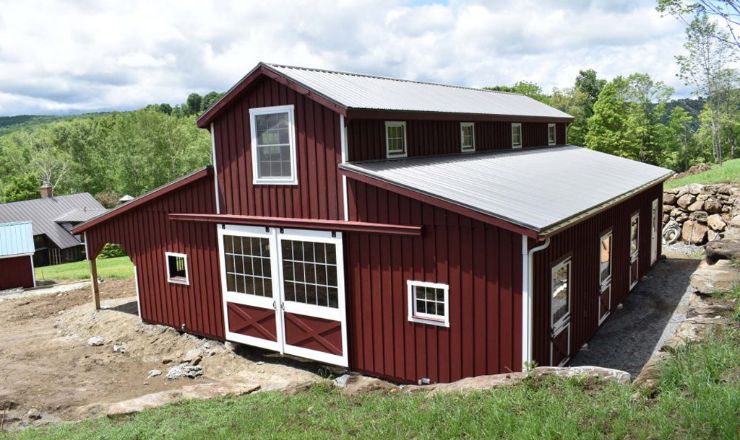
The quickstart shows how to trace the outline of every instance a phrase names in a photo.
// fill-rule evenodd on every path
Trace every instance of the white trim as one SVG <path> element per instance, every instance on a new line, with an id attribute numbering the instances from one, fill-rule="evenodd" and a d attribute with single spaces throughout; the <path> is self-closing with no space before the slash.
<path id="1" fill-rule="evenodd" d="M 601 287 L 600 290 L 598 300 L 598 311 L 599 309 L 598 325 L 600 325 L 610 316 L 611 312 L 611 296 L 612 291 L 611 287 L 611 283 Z M 606 290 L 608 290 L 608 300 L 609 306 L 606 313 L 602 316 L 600 315 L 601 311 L 601 299 L 603 295 Z"/>
<path id="2" fill-rule="evenodd" d="M 556 145 L 557 143 L 557 131 L 556 124 L 554 123 L 548 123 L 548 146 Z M 551 127 L 553 131 L 553 138 L 551 141 L 550 136 L 550 131 Z"/>
<path id="3" fill-rule="evenodd" d="M 253 108 L 249 108 L 250 118 L 251 144 L 253 184 L 258 185 L 298 185 L 297 168 L 297 153 L 295 131 L 294 105 L 284 105 L 282 106 L 276 106 Z M 259 171 L 258 165 L 257 142 L 255 120 L 255 116 L 276 113 L 288 113 L 289 133 L 289 142 L 291 153 L 291 177 L 258 177 Z"/>
<path id="4" fill-rule="evenodd" d="M 28 254 L 30 259 L 32 271 L 33 282 L 33 286 L 34 288 L 37 286 L 35 274 L 35 266 L 33 260 L 33 253 L 29 254 Z"/>
<path id="5" fill-rule="evenodd" d="M 348 158 L 347 128 L 345 126 L 345 121 L 344 116 L 340 114 L 339 117 L 340 139 L 341 151 L 341 163 L 347 162 Z M 347 179 L 347 175 L 342 175 L 343 204 L 344 216 L 344 221 L 349 221 L 348 202 Z"/>
<path id="6" fill-rule="evenodd" d="M 475 124 L 472 122 L 461 122 L 460 125 L 461 152 L 472 152 L 476 150 L 475 135 Z M 467 127 L 472 127 L 472 146 L 467 148 L 465 147 L 464 142 L 464 134 L 463 129 Z"/>
<path id="7" fill-rule="evenodd" d="M 188 258 L 187 254 L 171 252 L 165 252 L 165 258 L 167 274 L 167 279 L 168 283 L 174 284 L 185 285 L 189 285 L 189 275 Z M 185 275 L 184 279 L 178 278 L 170 278 L 170 272 L 169 257 L 183 258 L 185 267 Z"/>
<path id="8" fill-rule="evenodd" d="M 406 121 L 385 121 L 386 158 L 400 158 L 407 157 L 408 153 L 408 143 L 406 125 Z M 403 127 L 403 141 L 404 147 L 402 153 L 389 153 L 388 132 L 388 127 Z"/>
<path id="9" fill-rule="evenodd" d="M 20 254 L 4 255 L 0 256 L 0 259 L 18 258 L 20 257 L 29 256 L 33 257 L 34 253 L 22 253 Z"/>
<path id="10" fill-rule="evenodd" d="M 218 181 L 218 175 L 216 157 L 215 132 L 215 127 L 213 121 L 210 125 L 210 129 L 212 148 L 212 164 L 214 175 L 214 183 L 215 197 L 216 213 L 220 214 L 219 186 Z"/>
<path id="11" fill-rule="evenodd" d="M 572 257 L 567 257 L 559 263 L 551 267 L 550 288 L 548 297 L 551 305 L 550 315 L 551 321 L 551 330 L 554 335 L 558 335 L 565 327 L 570 325 L 571 300 L 572 268 Z M 567 305 L 568 307 L 566 313 L 555 322 L 553 322 L 552 299 L 554 276 L 555 273 L 566 264 L 568 265 L 567 288 Z"/>
<path id="12" fill-rule="evenodd" d="M 449 320 L 450 315 L 449 310 L 449 284 L 435 283 L 411 280 L 407 280 L 408 314 L 408 321 L 419 323 L 446 327 L 450 327 Z M 421 313 L 416 313 L 415 308 L 414 287 L 424 287 L 443 290 L 444 294 L 444 307 L 445 313 L 443 317 L 436 315 Z"/>
<path id="13" fill-rule="evenodd" d="M 571 342 L 571 327 L 569 323 L 568 325 L 562 328 L 556 333 L 551 334 L 550 339 L 550 360 L 549 364 L 552 365 L 553 361 L 553 345 L 554 347 L 553 339 L 558 336 L 564 331 L 567 330 L 568 333 L 567 338 L 567 352 L 565 357 L 560 362 L 557 366 L 562 366 L 566 364 L 570 360 Z"/>
<path id="14" fill-rule="evenodd" d="M 546 238 L 543 243 L 528 250 L 528 237 L 522 234 L 522 371 L 525 371 L 527 364 L 532 361 L 533 331 L 533 301 L 534 294 L 533 290 L 534 280 L 533 261 L 535 253 L 543 250 L 549 247 L 550 243 L 550 238 Z"/>
<path id="15" fill-rule="evenodd" d="M 523 142 L 523 137 L 522 124 L 520 123 L 511 123 L 511 131 L 512 149 L 518 149 L 522 148 Z M 517 144 L 514 143 L 514 128 L 518 126 L 519 132 L 519 143 Z"/>
<path id="16" fill-rule="evenodd" d="M 138 276 L 137 267 L 138 266 L 134 265 L 134 272 L 135 290 L 137 302 L 137 312 L 140 319 L 143 323 L 143 320 L 141 310 L 141 299 L 139 289 L 139 281 Z"/>
<path id="17" fill-rule="evenodd" d="M 658 198 L 656 198 L 652 201 L 651 208 L 651 252 L 650 265 L 654 264 L 657 260 L 657 251 L 659 231 L 659 218 L 658 211 L 659 213 Z"/>

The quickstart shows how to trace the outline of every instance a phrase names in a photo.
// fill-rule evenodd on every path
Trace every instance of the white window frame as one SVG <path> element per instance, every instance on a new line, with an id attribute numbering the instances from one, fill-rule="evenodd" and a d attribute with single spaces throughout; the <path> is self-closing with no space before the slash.
<path id="1" fill-rule="evenodd" d="M 435 283 L 411 280 L 407 280 L 408 304 L 408 320 L 412 322 L 445 327 L 449 327 L 449 284 Z M 416 313 L 416 304 L 414 291 L 414 287 L 424 287 L 444 290 L 444 305 L 445 313 L 444 317 L 423 313 Z"/>
<path id="2" fill-rule="evenodd" d="M 520 123 L 511 123 L 511 133 L 512 145 L 512 149 L 518 149 L 522 148 L 523 142 L 523 137 L 522 124 Z M 515 127 L 518 128 L 519 132 L 519 143 L 517 144 L 514 143 L 514 133 Z"/>
<path id="3" fill-rule="evenodd" d="M 406 125 L 406 121 L 385 121 L 385 125 L 386 153 L 386 158 L 400 158 L 407 157 L 408 153 L 408 145 Z M 402 153 L 394 152 L 396 153 L 390 153 L 389 148 L 388 127 L 402 127 L 403 131 L 403 144 L 404 148 Z"/>
<path id="4" fill-rule="evenodd" d="M 461 151 L 462 152 L 471 152 L 476 150 L 475 139 L 475 124 L 472 122 L 460 122 L 460 127 Z M 471 127 L 472 129 L 472 146 L 466 147 L 464 143 L 464 128 Z"/>
<path id="5" fill-rule="evenodd" d="M 613 255 L 614 239 L 613 230 L 609 228 L 609 230 L 600 235 L 599 244 L 599 270 L 598 275 L 600 283 L 600 288 L 602 292 L 606 287 L 611 285 L 613 270 Z M 603 242 L 606 237 L 610 237 L 609 260 L 609 275 L 605 280 L 601 281 L 601 262 L 600 260 L 601 246 Z"/>
<path id="6" fill-rule="evenodd" d="M 554 123 L 549 123 L 548 126 L 548 144 L 549 146 L 556 145 L 557 141 L 557 131 L 556 124 Z M 552 140 L 550 137 L 551 129 L 553 135 Z"/>
<path id="7" fill-rule="evenodd" d="M 165 257 L 167 273 L 167 281 L 172 284 L 189 285 L 189 273 L 188 258 L 187 254 L 171 252 L 165 252 Z M 185 267 L 185 275 L 184 279 L 178 278 L 171 278 L 170 273 L 170 257 L 183 258 Z"/>
<path id="8" fill-rule="evenodd" d="M 258 185 L 298 185 L 297 166 L 297 153 L 295 133 L 295 128 L 294 105 L 284 105 L 282 106 L 276 106 L 253 108 L 249 108 L 250 118 L 252 161 L 253 184 Z M 289 125 L 289 140 L 291 155 L 291 177 L 259 177 L 258 166 L 257 141 L 255 117 L 259 115 L 282 113 L 288 113 Z"/>
<path id="9" fill-rule="evenodd" d="M 564 328 L 569 325 L 570 320 L 572 283 L 572 257 L 567 257 L 551 268 L 551 288 L 549 294 L 550 305 L 551 311 L 550 309 L 551 328 L 554 336 L 559 335 Z M 566 312 L 563 316 L 559 318 L 557 322 L 553 322 L 552 297 L 555 275 L 561 267 L 567 265 L 568 265 L 567 303 L 568 307 Z"/>

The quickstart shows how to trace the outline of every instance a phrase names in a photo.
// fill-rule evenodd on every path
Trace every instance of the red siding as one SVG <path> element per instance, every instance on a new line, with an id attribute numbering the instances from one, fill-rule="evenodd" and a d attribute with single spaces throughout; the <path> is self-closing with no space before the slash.
<path id="1" fill-rule="evenodd" d="M 86 234 L 90 255 L 97 254 L 105 243 L 109 242 L 121 245 L 138 269 L 138 285 L 142 318 L 145 322 L 168 325 L 179 329 L 185 323 L 187 332 L 224 340 L 224 325 L 218 264 L 219 264 L 216 227 L 212 224 L 174 221 L 168 219 L 168 213 L 180 212 L 207 213 L 215 212 L 213 177 L 208 175 L 186 186 L 112 218 L 89 229 Z M 165 254 L 168 251 L 188 254 L 188 270 L 190 286 L 167 283 Z"/>
<path id="2" fill-rule="evenodd" d="M 631 215 L 639 209 L 640 215 L 639 240 L 639 277 L 643 277 L 650 270 L 650 256 L 651 236 L 650 225 L 652 200 L 657 198 L 660 211 L 661 207 L 662 183 L 642 192 L 611 208 L 552 237 L 550 246 L 545 250 L 535 254 L 534 269 L 534 325 L 533 356 L 539 365 L 549 365 L 550 299 L 551 266 L 568 254 L 572 255 L 571 326 L 571 355 L 593 336 L 598 328 L 599 260 L 598 250 L 601 233 L 613 227 L 612 282 L 612 310 L 629 295 L 629 231 Z M 658 239 L 656 255 L 660 256 L 660 239 Z M 663 217 L 659 211 L 658 219 Z"/>
<path id="3" fill-rule="evenodd" d="M 434 382 L 447 382 L 470 376 L 519 370 L 521 362 L 521 236 L 366 184 L 350 180 L 349 185 L 351 220 L 423 225 L 422 237 L 403 237 L 356 233 L 345 233 L 345 244 L 350 355 L 350 367 L 354 370 L 403 382 L 414 382 L 427 376 Z M 407 315 L 407 280 L 414 280 L 445 283 L 450 285 L 450 328 L 408 322 Z"/>
<path id="4" fill-rule="evenodd" d="M 24 256 L 5 258 L 0 259 L 0 290 L 23 287 L 24 288 L 29 288 L 34 286 L 34 276 L 31 256 Z"/>
<path id="5" fill-rule="evenodd" d="M 406 124 L 408 155 L 413 156 L 459 153 L 461 144 L 460 131 L 460 122 L 467 122 L 463 120 L 453 121 L 441 121 L 407 120 Z M 349 161 L 355 161 L 385 159 L 385 120 L 377 119 L 358 119 L 349 121 L 348 128 Z M 475 142 L 477 151 L 504 149 L 511 149 L 511 122 L 486 121 L 484 122 L 475 122 Z M 547 123 L 522 122 L 523 147 L 548 145 Z M 557 123 L 557 144 L 565 144 L 565 123 Z"/>
<path id="6" fill-rule="evenodd" d="M 341 179 L 338 173 L 338 165 L 341 161 L 339 115 L 331 110 L 269 78 L 262 78 L 254 83 L 246 93 L 229 107 L 220 113 L 214 123 L 216 148 L 218 181 L 221 189 L 221 213 L 225 214 L 335 220 L 343 218 L 342 206 Z M 249 108 L 291 104 L 295 106 L 295 117 L 298 185 L 253 185 L 253 178 Z"/>

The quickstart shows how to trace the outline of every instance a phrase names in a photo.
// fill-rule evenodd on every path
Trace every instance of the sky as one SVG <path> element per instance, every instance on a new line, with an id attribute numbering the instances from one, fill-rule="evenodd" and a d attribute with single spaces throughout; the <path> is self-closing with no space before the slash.
<path id="1" fill-rule="evenodd" d="M 655 10 L 655 0 L 558 0 L 490 1 L 458 0 L 442 1 L 384 0 L 230 1 L 88 0 L 70 1 L 0 0 L 0 115 L 33 114 L 56 114 L 135 109 L 151 103 L 183 103 L 190 92 L 226 91 L 260 61 L 299 66 L 332 69 L 475 87 L 512 84 L 520 80 L 537 82 L 545 91 L 572 86 L 579 69 L 593 68 L 606 79 L 641 71 L 675 88 L 677 96 L 689 96 L 689 91 L 676 76 L 675 54 L 681 54 L 685 27 L 671 16 L 662 17 Z"/>

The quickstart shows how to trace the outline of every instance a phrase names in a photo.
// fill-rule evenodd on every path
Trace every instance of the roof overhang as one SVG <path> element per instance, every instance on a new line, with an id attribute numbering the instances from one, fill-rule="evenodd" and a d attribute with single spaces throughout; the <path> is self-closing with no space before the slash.
<path id="1" fill-rule="evenodd" d="M 418 111 L 406 111 L 375 109 L 368 109 L 348 108 L 346 116 L 348 120 L 354 119 L 413 120 L 447 121 L 454 120 L 461 120 L 471 122 L 482 122 L 491 121 L 504 122 L 561 123 L 570 123 L 575 119 L 572 117 L 560 117 L 528 116 L 506 115 L 471 113 L 422 112 Z"/>

